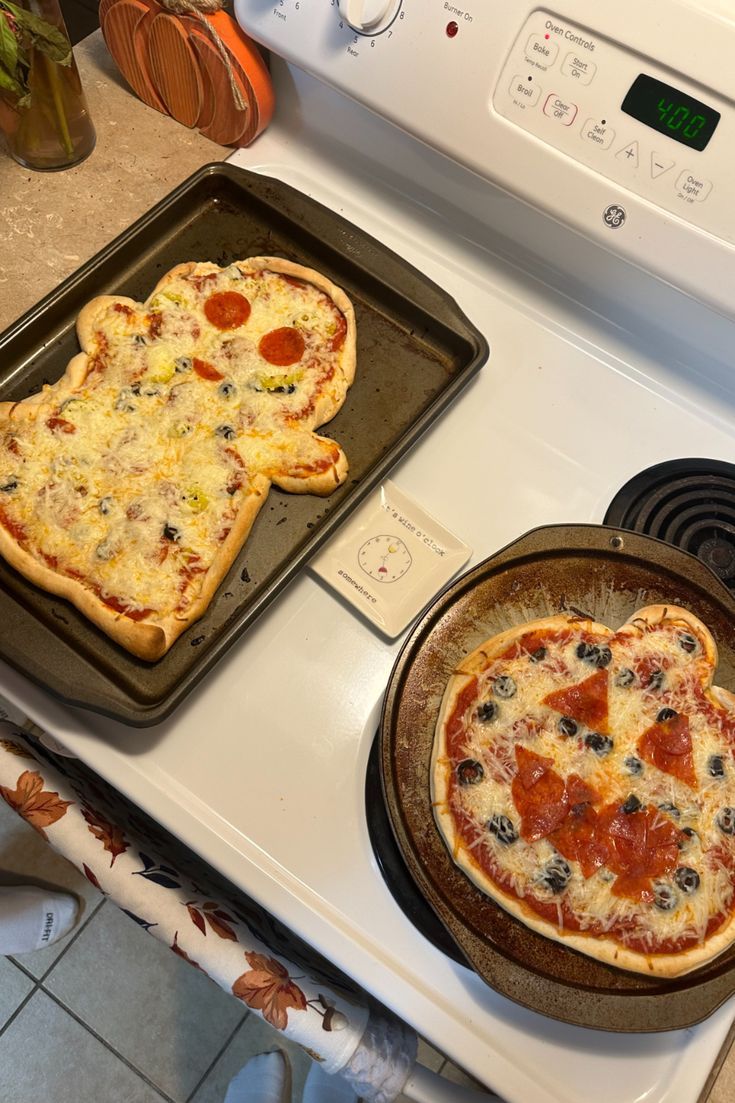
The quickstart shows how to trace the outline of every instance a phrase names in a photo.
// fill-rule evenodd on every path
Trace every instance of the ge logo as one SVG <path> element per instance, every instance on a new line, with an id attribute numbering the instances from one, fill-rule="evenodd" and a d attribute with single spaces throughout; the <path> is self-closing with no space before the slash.
<path id="1" fill-rule="evenodd" d="M 621 227 L 626 222 L 626 212 L 624 208 L 617 204 L 611 204 L 605 208 L 603 215 L 603 221 L 608 228 L 617 229 Z"/>

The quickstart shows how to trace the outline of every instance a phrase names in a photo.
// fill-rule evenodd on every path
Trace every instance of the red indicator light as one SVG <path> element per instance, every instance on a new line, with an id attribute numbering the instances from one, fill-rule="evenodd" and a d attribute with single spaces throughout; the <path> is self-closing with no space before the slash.
<path id="1" fill-rule="evenodd" d="M 448 37 L 452 38 L 456 36 L 459 29 L 458 24 L 454 21 L 450 21 L 447 25 L 446 29 L 446 33 Z"/>
<path id="2" fill-rule="evenodd" d="M 545 34 L 545 38 L 547 41 L 550 37 L 550 34 L 548 33 Z"/>

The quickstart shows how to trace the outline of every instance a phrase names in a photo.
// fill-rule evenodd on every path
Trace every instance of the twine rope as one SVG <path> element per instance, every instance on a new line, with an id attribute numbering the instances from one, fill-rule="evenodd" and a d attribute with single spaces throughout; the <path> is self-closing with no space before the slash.
<path id="1" fill-rule="evenodd" d="M 205 18 L 205 14 L 218 12 L 224 7 L 224 0 L 158 0 L 161 6 L 174 15 L 186 15 L 196 19 L 200 22 L 212 39 L 223 61 L 228 77 L 234 102 L 237 108 L 242 111 L 246 111 L 248 106 L 235 79 L 230 56 L 225 45 L 216 29 L 210 21 Z"/>

